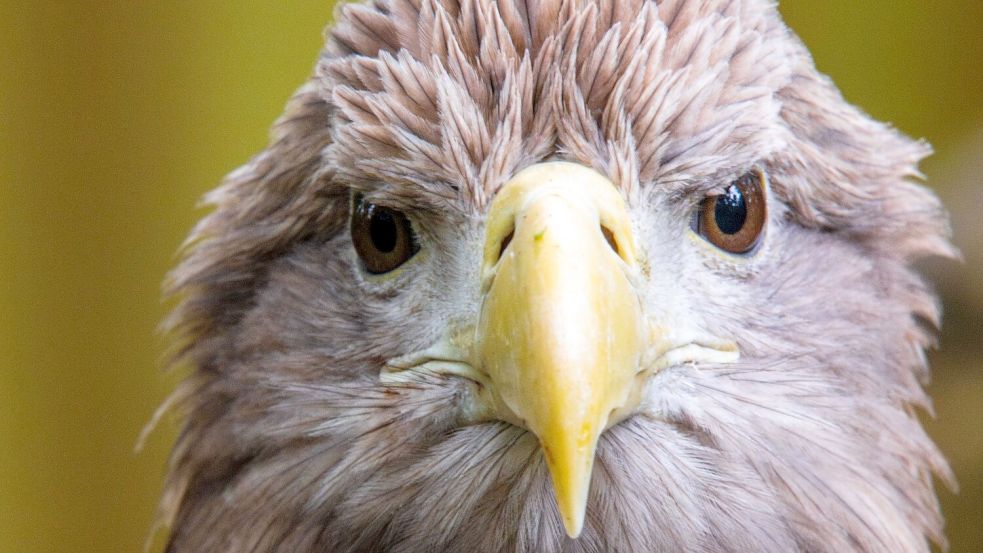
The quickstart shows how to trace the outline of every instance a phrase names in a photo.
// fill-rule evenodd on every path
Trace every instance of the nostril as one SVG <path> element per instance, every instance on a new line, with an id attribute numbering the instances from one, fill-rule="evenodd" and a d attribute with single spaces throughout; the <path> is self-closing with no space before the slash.
<path id="1" fill-rule="evenodd" d="M 498 256 L 499 260 L 503 256 L 505 251 L 511 242 L 514 236 L 514 229 L 508 233 L 502 240 L 500 244 L 499 254 Z"/>
<path id="2" fill-rule="evenodd" d="M 607 242 L 616 255 L 621 256 L 621 253 L 616 239 L 613 232 L 608 228 L 602 224 L 600 227 L 601 231 L 605 238 Z"/>

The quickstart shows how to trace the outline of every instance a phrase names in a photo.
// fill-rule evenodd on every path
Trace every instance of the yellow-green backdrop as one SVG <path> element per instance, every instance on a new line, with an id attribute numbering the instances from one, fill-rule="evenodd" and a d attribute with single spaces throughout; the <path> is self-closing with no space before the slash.
<path id="1" fill-rule="evenodd" d="M 202 213 L 193 208 L 198 197 L 264 145 L 268 127 L 291 92 L 308 75 L 332 10 L 330 0 L 107 2 L 75 0 L 24 2 L 0 1 L 0 552 L 140 552 L 153 515 L 174 423 L 165 421 L 140 455 L 133 452 L 139 432 L 177 378 L 158 371 L 165 342 L 154 331 L 166 308 L 159 300 L 159 284 L 187 230 Z M 854 0 L 784 0 L 782 10 L 813 51 L 820 67 L 835 78 L 849 99 L 912 135 L 931 139 L 940 154 L 924 166 L 933 186 L 956 208 L 957 240 L 967 253 L 967 265 L 931 265 L 949 304 L 943 354 L 935 355 L 937 419 L 929 428 L 953 461 L 963 487 L 960 496 L 942 492 L 954 552 L 977 552 L 983 547 L 983 355 L 979 346 L 983 306 L 980 281 L 983 226 L 975 222 L 983 200 L 974 172 L 983 169 L 983 33 L 981 0 L 900 0 L 859 3 Z"/>

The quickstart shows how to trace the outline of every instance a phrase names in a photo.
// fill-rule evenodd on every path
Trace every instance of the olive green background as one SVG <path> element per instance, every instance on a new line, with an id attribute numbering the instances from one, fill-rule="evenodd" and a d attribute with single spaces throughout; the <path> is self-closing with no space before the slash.
<path id="1" fill-rule="evenodd" d="M 151 523 L 175 423 L 166 419 L 139 455 L 133 451 L 138 434 L 179 376 L 159 371 L 165 342 L 154 329 L 168 307 L 159 300 L 159 285 L 188 229 L 203 212 L 195 209 L 196 199 L 265 144 L 268 128 L 292 91 L 309 74 L 331 11 L 330 0 L 216 2 L 211 0 L 149 2 L 45 1 L 16 3 L 0 0 L 0 552 L 140 552 Z M 983 329 L 983 222 L 983 194 L 978 173 L 983 170 L 983 3 L 978 0 L 913 0 L 861 2 L 854 0 L 785 0 L 781 9 L 815 54 L 819 67 L 837 80 L 847 98 L 912 135 L 931 140 L 939 154 L 923 166 L 931 182 L 954 210 L 957 241 L 966 253 L 967 264 L 928 264 L 944 293 L 948 319 L 932 389 L 938 417 L 929 428 L 953 462 L 962 487 L 960 495 L 942 492 L 954 552 L 977 552 L 983 548 Z"/>

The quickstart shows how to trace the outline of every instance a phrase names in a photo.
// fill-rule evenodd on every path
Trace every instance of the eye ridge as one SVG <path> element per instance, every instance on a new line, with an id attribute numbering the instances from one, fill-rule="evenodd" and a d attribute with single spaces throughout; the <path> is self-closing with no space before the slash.
<path id="1" fill-rule="evenodd" d="M 415 233 L 409 219 L 400 211 L 366 201 L 360 194 L 354 197 L 350 228 L 353 245 L 366 271 L 372 274 L 383 274 L 393 271 L 410 259 L 420 250 Z"/>
<path id="2" fill-rule="evenodd" d="M 701 203 L 697 212 L 696 230 L 702 237 L 722 250 L 735 254 L 746 254 L 753 250 L 760 240 L 767 217 L 765 188 L 763 184 L 764 176 L 760 171 L 751 171 L 727 185 L 723 194 L 706 197 Z"/>

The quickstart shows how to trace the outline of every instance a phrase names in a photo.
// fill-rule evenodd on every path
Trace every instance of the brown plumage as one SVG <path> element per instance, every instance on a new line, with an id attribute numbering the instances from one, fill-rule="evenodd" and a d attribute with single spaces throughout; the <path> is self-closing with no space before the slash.
<path id="1" fill-rule="evenodd" d="M 929 377 L 922 350 L 933 342 L 939 319 L 937 301 L 909 264 L 922 256 L 951 254 L 944 213 L 933 195 L 914 181 L 928 149 L 847 105 L 766 0 L 376 0 L 341 6 L 313 78 L 292 98 L 268 148 L 207 197 L 216 210 L 199 224 L 169 286 L 182 300 L 168 323 L 183 339 L 179 357 L 195 369 L 174 397 L 188 417 L 174 450 L 162 510 L 171 552 L 523 551 L 645 552 L 920 552 L 944 540 L 932 475 L 952 481 L 948 466 L 917 421 L 916 409 L 931 409 L 922 387 Z M 626 203 L 641 261 L 635 285 L 644 315 L 696 332 L 732 339 L 741 352 L 737 361 L 671 363 L 648 377 L 635 410 L 599 437 L 581 536 L 567 537 L 537 437 L 516 424 L 467 416 L 481 391 L 472 379 L 428 373 L 402 384 L 380 380 L 380 373 L 397 358 L 427 349 L 459 329 L 472 329 L 483 308 L 480 268 L 488 214 L 497 191 L 522 170 L 550 159 L 591 167 L 614 183 Z M 695 206 L 751 169 L 768 177 L 768 217 L 760 247 L 744 256 L 719 255 L 690 229 Z M 383 279 L 367 275 L 352 246 L 349 222 L 352 193 L 406 215 L 420 243 L 414 262 Z"/>

